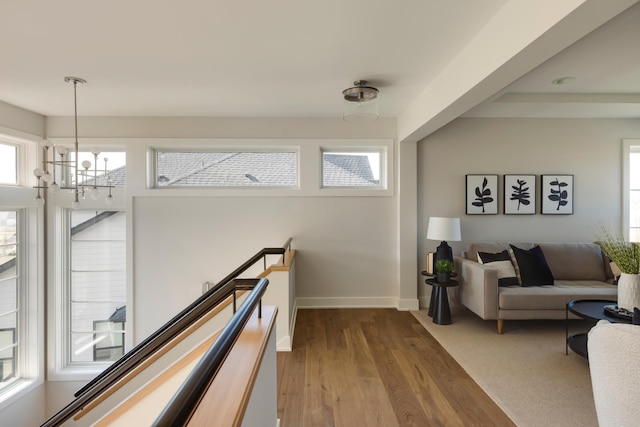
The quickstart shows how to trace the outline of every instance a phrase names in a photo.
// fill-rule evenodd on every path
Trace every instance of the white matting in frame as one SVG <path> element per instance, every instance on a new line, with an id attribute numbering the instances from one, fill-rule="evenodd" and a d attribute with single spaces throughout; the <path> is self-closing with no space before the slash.
<path id="1" fill-rule="evenodd" d="M 466 214 L 473 215 L 489 215 L 498 213 L 498 174 L 468 174 L 466 177 Z"/>
<path id="2" fill-rule="evenodd" d="M 546 174 L 541 176 L 541 213 L 553 215 L 568 215 L 573 214 L 573 198 L 574 176 L 567 174 Z"/>
<path id="3" fill-rule="evenodd" d="M 529 215 L 536 213 L 536 202 L 537 198 L 536 187 L 536 175 L 532 174 L 523 174 L 519 175 L 513 174 L 508 175 L 504 175 L 504 214 Z"/>

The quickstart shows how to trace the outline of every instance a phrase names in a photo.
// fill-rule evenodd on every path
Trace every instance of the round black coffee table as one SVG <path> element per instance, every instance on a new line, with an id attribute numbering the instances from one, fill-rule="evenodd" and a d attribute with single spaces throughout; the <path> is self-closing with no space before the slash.
<path id="1" fill-rule="evenodd" d="M 570 348 L 582 357 L 588 358 L 587 345 L 587 332 L 575 334 L 570 336 L 568 329 L 569 312 L 581 318 L 595 322 L 601 320 L 606 320 L 613 323 L 631 323 L 631 319 L 611 315 L 605 311 L 605 306 L 616 305 L 616 301 L 604 300 L 575 300 L 567 303 L 566 310 L 566 339 L 565 354 L 568 354 L 568 348 Z"/>

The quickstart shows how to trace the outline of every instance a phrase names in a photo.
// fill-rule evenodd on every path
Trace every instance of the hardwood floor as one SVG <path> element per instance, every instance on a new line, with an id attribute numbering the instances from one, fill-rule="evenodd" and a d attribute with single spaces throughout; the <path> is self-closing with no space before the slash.
<path id="1" fill-rule="evenodd" d="M 278 376 L 278 415 L 281 427 L 356 426 L 510 426 L 515 425 L 449 355 L 409 312 L 401 312 L 394 309 L 305 309 L 297 312 L 293 352 L 279 352 L 277 356 Z"/>

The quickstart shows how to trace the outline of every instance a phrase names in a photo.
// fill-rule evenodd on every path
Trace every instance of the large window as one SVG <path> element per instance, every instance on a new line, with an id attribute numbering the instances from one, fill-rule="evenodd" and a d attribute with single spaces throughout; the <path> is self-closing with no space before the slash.
<path id="1" fill-rule="evenodd" d="M 126 271 L 125 212 L 111 211 L 69 210 L 68 240 L 69 244 L 67 307 L 69 323 L 68 334 L 69 349 L 68 360 L 70 364 L 115 360 L 124 354 L 124 323 L 126 319 Z"/>
<path id="2" fill-rule="evenodd" d="M 16 377 L 18 367 L 17 357 L 19 342 L 18 336 L 19 321 L 19 288 L 22 281 L 18 266 L 19 259 L 18 218 L 16 211 L 0 211 L 0 391 Z"/>
<path id="3" fill-rule="evenodd" d="M 16 146 L 0 142 L 0 184 L 17 184 L 17 168 L 18 150 Z"/>
<path id="4" fill-rule="evenodd" d="M 269 187 L 297 187 L 298 183 L 297 174 L 297 153 L 293 151 L 186 151 L 179 152 L 171 151 L 155 151 L 155 178 L 157 187 L 254 187 L 258 186 Z"/>

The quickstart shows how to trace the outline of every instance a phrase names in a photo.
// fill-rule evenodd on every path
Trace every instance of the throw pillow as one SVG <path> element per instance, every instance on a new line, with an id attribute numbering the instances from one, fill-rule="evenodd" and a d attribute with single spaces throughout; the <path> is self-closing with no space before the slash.
<path id="1" fill-rule="evenodd" d="M 529 250 L 520 249 L 510 244 L 510 253 L 512 254 L 517 277 L 521 286 L 554 285 L 554 279 L 547 263 L 541 248 L 536 246 Z"/>
<path id="2" fill-rule="evenodd" d="M 640 325 L 640 309 L 636 307 L 634 310 L 632 321 L 633 324 L 636 325 Z"/>
<path id="3" fill-rule="evenodd" d="M 478 252 L 478 262 L 482 264 L 487 265 L 497 270 L 498 280 L 498 286 L 506 286 L 519 285 L 514 267 L 512 263 L 511 258 L 507 250 L 497 253 Z"/>

